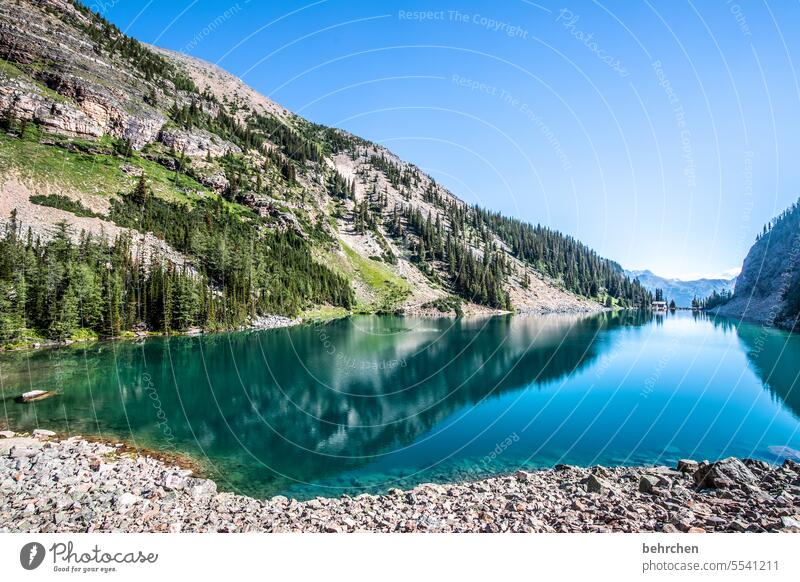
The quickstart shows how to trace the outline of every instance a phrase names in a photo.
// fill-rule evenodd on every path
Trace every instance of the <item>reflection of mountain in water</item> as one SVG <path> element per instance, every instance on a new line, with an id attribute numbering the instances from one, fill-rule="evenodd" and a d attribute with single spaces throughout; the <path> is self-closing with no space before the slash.
<path id="1" fill-rule="evenodd" d="M 43 414 L 64 425 L 64 407 L 73 432 L 98 432 L 90 406 L 99 412 L 100 430 L 124 435 L 128 430 L 143 444 L 163 447 L 167 441 L 182 449 L 199 449 L 224 462 L 218 468 L 237 490 L 247 490 L 236 477 L 237 469 L 263 463 L 264 469 L 253 484 L 252 470 L 247 476 L 257 492 L 282 488 L 291 479 L 309 481 L 362 465 L 379 455 L 408 444 L 463 407 L 533 383 L 542 386 L 582 368 L 608 348 L 608 334 L 598 332 L 609 326 L 641 325 L 641 316 L 625 313 L 587 317 L 557 316 L 540 318 L 498 317 L 484 319 L 430 320 L 366 317 L 272 332 L 211 335 L 203 338 L 159 339 L 139 345 L 123 344 L 101 346 L 101 352 L 60 352 L 58 365 L 65 390 L 59 405 L 44 400 L 36 409 L 41 424 Z M 33 409 L 16 409 L 18 425 L 34 426 Z M 53 362 L 40 362 L 33 369 L 52 369 Z"/>
<path id="2" fill-rule="evenodd" d="M 785 402 L 795 415 L 800 418 L 800 335 L 762 326 L 742 324 L 737 327 L 737 332 L 752 366 L 765 386 L 778 398 Z"/>

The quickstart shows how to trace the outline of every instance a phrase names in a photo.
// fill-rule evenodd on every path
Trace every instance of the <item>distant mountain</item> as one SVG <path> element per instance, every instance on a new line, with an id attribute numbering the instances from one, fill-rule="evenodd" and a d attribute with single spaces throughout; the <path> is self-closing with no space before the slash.
<path id="1" fill-rule="evenodd" d="M 667 300 L 674 300 L 678 307 L 690 307 L 693 297 L 703 299 L 711 295 L 713 291 L 720 293 L 724 291 L 733 291 L 737 279 L 702 279 L 686 281 L 661 277 L 648 270 L 635 270 L 633 271 L 624 271 L 629 278 L 637 278 L 647 290 L 653 292 L 658 288 L 662 289 Z"/>
<path id="2" fill-rule="evenodd" d="M 714 311 L 721 315 L 755 321 L 790 329 L 796 329 L 800 310 L 800 267 L 797 262 L 800 246 L 800 202 L 797 202 L 771 222 L 757 238 L 745 259 L 731 300 Z"/>

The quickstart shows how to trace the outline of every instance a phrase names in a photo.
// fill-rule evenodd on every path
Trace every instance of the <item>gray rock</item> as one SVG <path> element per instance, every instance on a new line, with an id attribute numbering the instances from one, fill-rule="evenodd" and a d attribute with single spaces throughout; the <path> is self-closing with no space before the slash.
<path id="1" fill-rule="evenodd" d="M 609 488 L 608 483 L 604 480 L 598 477 L 594 474 L 590 474 L 586 481 L 586 488 L 588 492 L 595 493 L 602 493 L 606 492 Z"/>
<path id="2" fill-rule="evenodd" d="M 650 475 L 642 475 L 639 480 L 638 489 L 640 492 L 650 494 L 654 493 L 654 489 L 658 486 L 659 482 L 658 478 L 654 476 Z"/>
<path id="3" fill-rule="evenodd" d="M 141 498 L 129 492 L 123 492 L 117 499 L 117 505 L 131 505 L 139 501 Z"/>
<path id="4" fill-rule="evenodd" d="M 178 490 L 182 489 L 186 487 L 187 481 L 186 477 L 176 473 L 167 473 L 164 479 L 164 488 L 167 490 Z"/>
<path id="5" fill-rule="evenodd" d="M 693 475 L 695 483 L 698 487 L 707 487 L 719 489 L 727 489 L 735 487 L 740 487 L 745 484 L 757 485 L 758 481 L 755 475 L 741 460 L 731 457 L 711 464 L 701 463 Z"/>
<path id="6" fill-rule="evenodd" d="M 786 516 L 781 516 L 781 523 L 783 527 L 792 528 L 800 528 L 800 518 L 796 517 Z"/>
<path id="7" fill-rule="evenodd" d="M 0 513 L 4 530 L 31 532 L 119 531 L 186 532 L 302 531 L 449 532 L 588 532 L 797 531 L 800 520 L 799 487 L 790 484 L 799 478 L 793 467 L 741 464 L 761 479 L 749 484 L 747 474 L 733 460 L 703 465 L 710 478 L 735 485 L 728 489 L 694 489 L 692 481 L 678 472 L 663 467 L 544 470 L 447 485 L 421 485 L 409 490 L 394 489 L 382 495 L 362 494 L 354 497 L 318 498 L 303 502 L 281 496 L 262 500 L 227 492 L 217 493 L 216 484 L 151 458 L 117 456 L 106 471 L 94 470 L 90 467 L 116 448 L 78 439 L 41 441 L 23 436 L 0 440 L 0 449 L 30 450 L 30 456 L 0 455 Z M 653 498 L 643 497 L 639 492 L 652 492 Z"/>
<path id="8" fill-rule="evenodd" d="M 199 499 L 209 497 L 215 495 L 217 492 L 217 484 L 210 480 L 194 478 L 188 478 L 186 486 L 194 499 Z"/>

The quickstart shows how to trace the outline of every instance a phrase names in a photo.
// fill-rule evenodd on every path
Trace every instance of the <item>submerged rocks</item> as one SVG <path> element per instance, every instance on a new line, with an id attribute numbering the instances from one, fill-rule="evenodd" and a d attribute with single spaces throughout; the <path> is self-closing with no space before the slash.
<path id="1" fill-rule="evenodd" d="M 614 531 L 633 532 L 800 531 L 800 465 L 789 460 L 778 467 L 751 460 L 726 459 L 717 463 L 701 463 L 692 471 L 692 461 L 680 461 L 678 471 L 664 467 L 624 468 L 561 466 L 555 470 L 525 471 L 478 481 L 444 485 L 424 484 L 407 491 L 392 489 L 383 495 L 366 494 L 299 501 L 281 496 L 261 500 L 218 490 L 215 482 L 192 476 L 192 472 L 148 457 L 120 453 L 121 448 L 74 438 L 62 440 L 13 436 L 0 440 L 0 531 L 55 532 L 113 531 L 182 532 L 224 531 L 309 532 L 591 532 Z"/>

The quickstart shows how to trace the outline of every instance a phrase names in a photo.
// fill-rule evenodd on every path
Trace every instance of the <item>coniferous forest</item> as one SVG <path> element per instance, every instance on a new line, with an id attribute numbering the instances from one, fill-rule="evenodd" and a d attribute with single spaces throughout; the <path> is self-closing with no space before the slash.
<path id="1" fill-rule="evenodd" d="M 306 305 L 322 303 L 349 308 L 355 303 L 349 281 L 312 259 L 308 243 L 292 231 L 272 231 L 262 234 L 229 212 L 218 198 L 188 208 L 142 193 L 142 181 L 133 193 L 115 202 L 111 214 L 115 222 L 138 231 L 154 233 L 190 258 L 190 263 L 181 267 L 161 256 L 136 251 L 130 236 L 120 236 L 114 243 L 82 234 L 78 242 L 72 243 L 68 224 L 60 223 L 53 239 L 45 243 L 22 231 L 13 215 L 0 241 L 0 342 L 13 343 L 29 330 L 59 341 L 84 334 L 114 336 L 128 330 L 182 331 L 198 325 L 207 329 L 228 329 L 245 324 L 251 318 L 264 313 L 294 315 Z"/>

